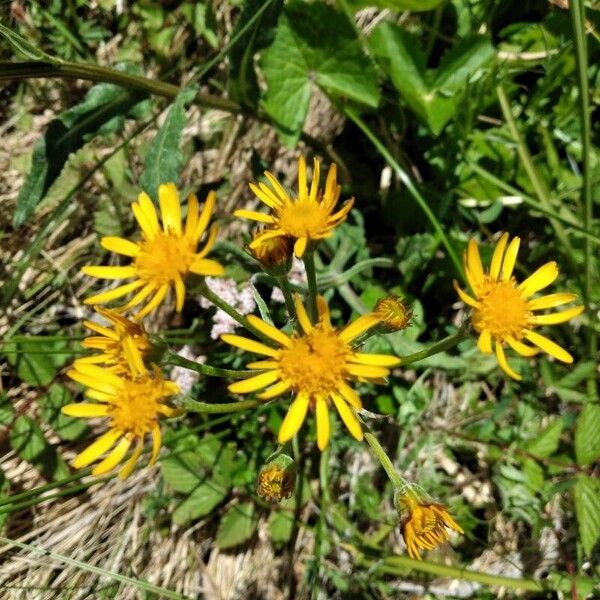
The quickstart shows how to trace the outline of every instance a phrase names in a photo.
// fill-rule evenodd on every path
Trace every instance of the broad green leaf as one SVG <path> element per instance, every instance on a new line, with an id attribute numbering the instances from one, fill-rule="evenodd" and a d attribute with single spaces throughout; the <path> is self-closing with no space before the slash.
<path id="1" fill-rule="evenodd" d="M 354 11 L 367 7 L 375 7 L 383 9 L 391 9 L 399 12 L 403 11 L 422 12 L 432 10 L 447 0 L 347 0 L 349 6 Z"/>
<path id="2" fill-rule="evenodd" d="M 294 517 L 292 512 L 288 511 L 275 511 L 269 516 L 268 525 L 271 540 L 274 545 L 279 545 L 287 543 L 291 538 L 294 526 Z"/>
<path id="3" fill-rule="evenodd" d="M 494 49 L 487 37 L 479 36 L 465 39 L 445 55 L 436 70 L 427 70 L 424 56 L 417 39 L 400 27 L 391 23 L 383 23 L 375 28 L 369 40 L 369 44 L 373 53 L 401 96 L 412 110 L 425 121 L 434 134 L 439 134 L 458 109 L 460 101 L 470 79 L 494 57 Z"/>
<path id="4" fill-rule="evenodd" d="M 11 427 L 9 437 L 11 446 L 18 456 L 22 459 L 28 462 L 36 462 L 46 450 L 50 447 L 38 425 L 29 417 L 24 415 L 17 418 Z"/>
<path id="5" fill-rule="evenodd" d="M 574 491 L 575 506 L 579 528 L 579 535 L 585 554 L 590 556 L 600 537 L 600 479 L 584 476 L 578 476 Z"/>
<path id="6" fill-rule="evenodd" d="M 161 460 L 161 465 L 163 477 L 168 484 L 176 491 L 184 493 L 190 493 L 200 483 L 203 478 L 203 474 L 199 457 L 193 452 L 175 452 Z"/>
<path id="7" fill-rule="evenodd" d="M 0 425 L 8 426 L 12 421 L 14 417 L 15 411 L 11 401 L 5 393 L 0 393 Z"/>
<path id="8" fill-rule="evenodd" d="M 170 182 L 176 183 L 179 179 L 182 167 L 182 153 L 180 147 L 180 140 L 182 131 L 186 124 L 185 105 L 193 99 L 197 92 L 196 87 L 188 87 L 180 92 L 171 106 L 164 122 L 152 141 L 144 162 L 144 170 L 140 178 L 140 185 L 152 198 L 157 199 L 158 188 L 160 184 Z"/>
<path id="9" fill-rule="evenodd" d="M 75 440 L 81 437 L 88 429 L 85 420 L 78 418 L 70 417 L 61 413 L 62 406 L 72 403 L 73 399 L 68 389 L 60 384 L 53 384 L 43 396 L 39 398 L 38 402 L 41 409 L 41 417 L 56 433 L 60 438 L 69 441 Z"/>
<path id="10" fill-rule="evenodd" d="M 177 525 L 182 525 L 190 521 L 204 516 L 208 514 L 219 504 L 223 501 L 228 492 L 228 488 L 221 483 L 223 482 L 216 480 L 209 480 L 194 488 L 190 494 L 177 506 L 172 515 L 173 520 Z"/>
<path id="11" fill-rule="evenodd" d="M 17 204 L 13 218 L 15 226 L 22 226 L 33 213 L 36 207 L 61 172 L 70 154 L 82 147 L 93 135 L 113 130 L 118 121 L 114 120 L 128 114 L 145 97 L 138 92 L 128 92 L 117 85 L 103 83 L 91 88 L 83 102 L 61 114 L 49 124 L 45 134 L 37 143 L 33 152 L 31 168 L 17 198 Z"/>
<path id="12" fill-rule="evenodd" d="M 9 342 L 12 348 L 4 350 L 7 360 L 15 369 L 17 376 L 24 382 L 34 386 L 43 386 L 50 383 L 60 368 L 70 357 L 69 352 L 64 352 L 67 343 L 62 340 L 47 341 L 41 340 L 29 341 Z"/>
<path id="13" fill-rule="evenodd" d="M 254 514 L 255 508 L 253 502 L 243 502 L 229 508 L 221 519 L 217 530 L 216 541 L 217 546 L 221 549 L 228 549 L 239 545 L 249 540 L 254 533 L 258 521 Z"/>
<path id="14" fill-rule="evenodd" d="M 284 14 L 280 17 L 274 42 L 263 54 L 260 64 L 267 83 L 267 92 L 263 99 L 263 107 L 288 142 L 294 143 L 299 137 L 308 110 L 312 84 L 316 85 L 331 96 L 348 98 L 375 108 L 380 100 L 375 70 L 370 60 L 363 52 L 355 31 L 347 17 L 324 3 L 309 3 L 295 1 L 286 6 Z"/>
<path id="15" fill-rule="evenodd" d="M 525 449 L 530 453 L 541 458 L 546 458 L 555 453 L 558 448 L 560 437 L 562 431 L 563 423 L 561 419 L 556 419 L 540 434 L 534 439 L 525 444 Z"/>
<path id="16" fill-rule="evenodd" d="M 592 464 L 600 458 L 600 404 L 590 403 L 584 405 L 577 420 L 575 432 L 575 450 L 577 462 L 580 465 Z"/>

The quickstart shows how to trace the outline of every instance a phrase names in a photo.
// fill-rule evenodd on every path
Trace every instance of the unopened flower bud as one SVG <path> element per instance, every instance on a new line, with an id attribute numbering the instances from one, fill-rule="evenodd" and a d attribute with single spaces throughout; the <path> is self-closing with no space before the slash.
<path id="1" fill-rule="evenodd" d="M 258 495 L 268 502 L 272 503 L 276 503 L 291 496 L 295 488 L 296 474 L 296 468 L 294 460 L 289 456 L 285 454 L 280 454 L 274 459 L 263 466 L 257 478 L 256 491 Z"/>
<path id="2" fill-rule="evenodd" d="M 294 241 L 291 237 L 279 236 L 262 241 L 258 244 L 249 248 L 252 255 L 264 268 L 266 272 L 274 276 L 281 276 L 286 274 L 290 270 L 292 263 Z M 255 233 L 254 240 L 265 233 L 262 230 Z"/>
<path id="3" fill-rule="evenodd" d="M 404 303 L 400 297 L 394 295 L 390 295 L 376 302 L 374 313 L 381 318 L 380 326 L 385 333 L 390 333 L 404 329 L 408 327 L 412 318 L 412 311 Z"/>

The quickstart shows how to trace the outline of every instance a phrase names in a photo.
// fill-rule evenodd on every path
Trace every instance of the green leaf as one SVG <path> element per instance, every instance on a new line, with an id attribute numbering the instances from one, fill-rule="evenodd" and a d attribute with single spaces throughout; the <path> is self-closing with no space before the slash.
<path id="1" fill-rule="evenodd" d="M 600 458 L 600 404 L 590 403 L 584 406 L 577 420 L 575 432 L 575 450 L 577 462 L 580 465 L 592 464 Z"/>
<path id="2" fill-rule="evenodd" d="M 206 3 L 197 2 L 182 4 L 181 9 L 182 13 L 186 19 L 192 26 L 197 34 L 202 35 L 213 49 L 217 49 L 219 43 L 216 31 L 216 20 L 213 10 L 212 3 L 207 1 Z"/>
<path id="3" fill-rule="evenodd" d="M 294 518 L 292 513 L 287 511 L 273 511 L 269 519 L 268 526 L 271 540 L 274 545 L 281 545 L 287 543 L 291 538 L 294 526 Z"/>
<path id="4" fill-rule="evenodd" d="M 8 426 L 12 421 L 14 417 L 15 411 L 11 401 L 6 394 L 0 392 L 0 425 Z"/>
<path id="5" fill-rule="evenodd" d="M 9 438 L 11 446 L 18 456 L 22 459 L 28 462 L 36 462 L 47 450 L 50 447 L 38 425 L 29 416 L 20 416 L 15 421 L 10 430 Z"/>
<path id="6" fill-rule="evenodd" d="M 159 185 L 168 182 L 178 182 L 182 167 L 182 153 L 180 147 L 180 140 L 182 131 L 186 123 L 185 104 L 191 101 L 197 93 L 197 88 L 193 86 L 184 89 L 178 95 L 171 106 L 163 124 L 152 141 L 144 162 L 144 170 L 140 178 L 140 185 L 150 196 L 156 200 Z"/>
<path id="7" fill-rule="evenodd" d="M 446 1 L 444 0 L 347 0 L 349 7 L 354 11 L 367 7 L 377 7 L 383 9 L 391 9 L 399 12 L 403 11 L 422 12 L 431 10 Z"/>
<path id="8" fill-rule="evenodd" d="M 84 420 L 68 416 L 61 413 L 62 406 L 73 402 L 72 396 L 67 388 L 58 384 L 53 384 L 43 396 L 39 398 L 38 402 L 41 409 L 41 417 L 56 433 L 62 440 L 72 441 L 79 438 L 89 430 Z"/>
<path id="9" fill-rule="evenodd" d="M 208 514 L 219 504 L 223 501 L 228 492 L 228 488 L 219 481 L 215 480 L 210 480 L 195 487 L 189 495 L 177 506 L 172 515 L 173 520 L 177 525 L 182 525 L 190 521 L 204 516 Z"/>
<path id="10" fill-rule="evenodd" d="M 217 529 L 216 542 L 217 546 L 221 549 L 228 549 L 239 545 L 247 541 L 254 533 L 258 521 L 254 513 L 255 509 L 253 502 L 243 502 L 229 508 L 222 518 Z"/>
<path id="11" fill-rule="evenodd" d="M 446 53 L 436 70 L 427 70 L 424 56 L 417 39 L 400 27 L 391 23 L 383 23 L 375 28 L 369 40 L 369 45 L 384 71 L 389 75 L 393 84 L 406 103 L 429 127 L 434 134 L 439 134 L 458 109 L 462 98 L 462 91 L 467 89 L 469 80 L 494 57 L 494 48 L 487 37 L 477 36 L 462 40 L 456 47 Z"/>
<path id="12" fill-rule="evenodd" d="M 585 476 L 578 476 L 574 491 L 575 506 L 579 528 L 579 535 L 585 554 L 590 556 L 600 537 L 600 480 Z"/>
<path id="13" fill-rule="evenodd" d="M 293 2 L 286 6 L 284 14 L 280 17 L 274 42 L 263 54 L 260 64 L 267 83 L 267 92 L 263 99 L 263 108 L 288 142 L 295 143 L 301 132 L 307 112 L 313 83 L 330 96 L 348 98 L 375 108 L 379 103 L 379 95 L 376 73 L 370 60 L 364 53 L 355 31 L 347 17 L 324 3 Z"/>
<path id="14" fill-rule="evenodd" d="M 32 341 L 8 342 L 15 347 L 10 350 L 3 350 L 9 363 L 15 368 L 17 376 L 24 382 L 34 386 L 43 386 L 50 383 L 62 365 L 70 358 L 70 353 L 60 351 L 65 349 L 67 344 L 64 340 L 57 340 L 51 341 L 38 340 Z"/>
<path id="15" fill-rule="evenodd" d="M 6 477 L 3 470 L 0 467 L 0 501 L 4 501 L 8 496 L 8 492 L 10 487 L 10 483 Z M 1 531 L 10 515 L 10 510 L 6 510 L 6 506 L 4 509 L 0 508 L 0 529 Z"/>
<path id="16" fill-rule="evenodd" d="M 189 493 L 199 484 L 203 477 L 200 458 L 194 452 L 180 452 L 178 453 L 173 453 L 161 460 L 161 466 L 163 477 L 168 484 L 176 491 L 184 493 Z"/>
<path id="17" fill-rule="evenodd" d="M 50 187 L 59 176 L 69 156 L 83 146 L 93 135 L 114 130 L 118 123 L 117 118 L 129 113 L 145 96 L 137 92 L 129 92 L 116 85 L 103 83 L 91 88 L 83 102 L 61 114 L 49 124 L 45 134 L 37 143 L 33 152 L 31 168 L 20 191 L 13 219 L 16 227 L 21 226 L 27 221 Z"/>
<path id="18" fill-rule="evenodd" d="M 14 31 L 0 23 L 0 36 L 4 37 L 7 40 L 14 52 L 25 58 L 36 61 L 47 61 L 51 63 L 55 63 L 59 60 L 44 52 Z"/>
<path id="19" fill-rule="evenodd" d="M 558 448 L 560 437 L 562 431 L 563 423 L 562 419 L 556 419 L 539 435 L 534 440 L 530 441 L 525 444 L 525 449 L 530 453 L 537 457 L 546 458 L 555 453 Z"/>

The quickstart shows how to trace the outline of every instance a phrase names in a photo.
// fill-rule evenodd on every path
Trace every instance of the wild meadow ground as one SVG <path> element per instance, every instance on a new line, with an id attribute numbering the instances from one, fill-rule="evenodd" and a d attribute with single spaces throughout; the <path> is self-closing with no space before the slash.
<path id="1" fill-rule="evenodd" d="M 600 421 L 598 350 L 600 283 L 598 107 L 600 13 L 596 2 L 579 0 L 318 0 L 155 1 L 57 1 L 3 3 L 0 40 L 0 599 L 194 599 L 589 598 L 600 593 Z"/>

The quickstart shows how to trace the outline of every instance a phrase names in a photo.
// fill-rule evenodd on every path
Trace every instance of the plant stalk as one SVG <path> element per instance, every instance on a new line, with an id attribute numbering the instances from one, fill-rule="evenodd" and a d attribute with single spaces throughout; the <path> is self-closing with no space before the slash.
<path id="1" fill-rule="evenodd" d="M 456 346 L 461 341 L 467 338 L 469 334 L 467 330 L 463 328 L 454 334 L 449 336 L 425 349 L 405 356 L 400 358 L 402 367 L 419 361 L 452 348 Z"/>
<path id="2" fill-rule="evenodd" d="M 307 279 L 308 291 L 308 302 L 307 300 L 309 317 L 314 325 L 317 321 L 317 296 L 318 292 L 314 254 L 314 248 L 309 248 L 304 255 L 304 261 Z"/>

